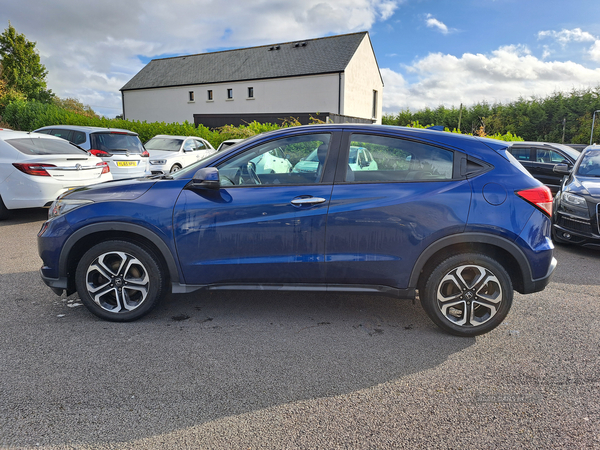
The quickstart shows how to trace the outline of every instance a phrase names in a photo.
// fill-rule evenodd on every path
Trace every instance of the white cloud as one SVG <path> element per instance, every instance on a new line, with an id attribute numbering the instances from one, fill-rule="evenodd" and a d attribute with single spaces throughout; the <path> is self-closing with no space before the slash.
<path id="1" fill-rule="evenodd" d="M 590 59 L 596 62 L 600 62 L 600 40 L 596 40 L 592 46 L 589 50 L 589 55 Z"/>
<path id="2" fill-rule="evenodd" d="M 596 39 L 593 35 L 580 29 L 581 28 L 576 28 L 572 30 L 564 29 L 560 31 L 549 30 L 545 31 L 540 31 L 538 34 L 538 39 L 542 39 L 548 37 L 550 37 L 558 41 L 561 45 L 565 45 L 570 42 L 584 42 L 595 41 Z"/>
<path id="3" fill-rule="evenodd" d="M 450 30 L 448 28 L 445 24 L 437 19 L 434 18 L 431 14 L 427 14 L 426 19 L 426 25 L 431 28 L 436 28 L 441 32 L 444 34 L 448 34 Z"/>
<path id="4" fill-rule="evenodd" d="M 520 97 L 543 96 L 549 95 L 556 91 L 567 91 L 574 88 L 597 86 L 600 79 L 600 69 L 590 69 L 572 62 L 543 61 L 531 55 L 526 46 L 504 46 L 488 55 L 466 53 L 460 57 L 440 53 L 430 54 L 405 68 L 406 74 L 417 81 L 408 84 L 403 75 L 388 68 L 381 69 L 385 84 L 384 97 L 384 110 L 390 112 L 397 112 L 407 108 L 414 110 L 426 107 L 435 108 L 440 105 L 457 106 L 461 103 L 470 105 L 481 101 L 496 102 L 510 102 Z"/>
<path id="5" fill-rule="evenodd" d="M 225 48 L 238 48 L 368 30 L 377 22 L 387 20 L 404 0 L 305 0 L 301 2 L 291 2 L 287 0 L 256 0 L 251 3 L 240 0 L 170 0 L 104 0 L 100 2 L 82 2 L 74 0 L 20 0 L 2 4 L 2 17 L 10 18 L 11 24 L 28 39 L 35 42 L 43 63 L 48 70 L 48 87 L 61 97 L 74 97 L 104 114 L 115 115 L 121 111 L 121 96 L 119 91 L 145 64 L 139 59 L 167 55 L 200 53 Z"/>

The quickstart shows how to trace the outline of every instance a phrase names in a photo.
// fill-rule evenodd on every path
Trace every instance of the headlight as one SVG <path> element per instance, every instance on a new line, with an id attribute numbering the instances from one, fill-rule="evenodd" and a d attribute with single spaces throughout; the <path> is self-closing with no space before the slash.
<path id="1" fill-rule="evenodd" d="M 582 208 L 586 208 L 587 204 L 585 198 L 582 197 L 578 195 L 567 192 L 566 192 L 562 194 L 562 200 L 566 203 L 571 206 Z"/>
<path id="2" fill-rule="evenodd" d="M 63 199 L 59 197 L 58 199 L 54 201 L 50 207 L 48 215 L 49 219 L 62 215 L 72 210 L 77 208 L 94 202 L 90 200 L 77 200 Z"/>
<path id="3" fill-rule="evenodd" d="M 160 159 L 156 160 L 150 160 L 150 164 L 153 165 L 162 165 L 166 164 L 166 160 L 164 159 Z"/>

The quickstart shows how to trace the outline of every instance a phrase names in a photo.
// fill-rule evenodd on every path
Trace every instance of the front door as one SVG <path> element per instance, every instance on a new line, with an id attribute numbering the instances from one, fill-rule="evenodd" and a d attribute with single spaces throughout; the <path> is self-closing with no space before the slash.
<path id="1" fill-rule="evenodd" d="M 277 148 L 289 161 L 289 168 L 320 146 L 332 147 L 332 135 L 328 133 L 313 133 L 260 143 L 253 147 L 239 150 L 227 160 L 218 164 L 221 190 L 184 190 L 177 202 L 174 212 L 174 231 L 178 253 L 186 283 L 196 285 L 221 284 L 261 284 L 304 283 L 313 284 L 323 282 L 324 266 L 325 228 L 333 181 L 321 177 L 317 180 L 317 167 L 313 173 L 257 173 L 254 161 L 258 156 Z"/>

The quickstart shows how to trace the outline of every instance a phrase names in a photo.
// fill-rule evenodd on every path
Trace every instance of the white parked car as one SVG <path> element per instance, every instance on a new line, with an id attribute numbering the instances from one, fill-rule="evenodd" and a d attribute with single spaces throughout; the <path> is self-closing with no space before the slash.
<path id="1" fill-rule="evenodd" d="M 255 166 L 255 170 L 257 174 L 284 173 L 290 173 L 292 170 L 292 165 L 280 148 L 274 148 L 251 160 L 251 161 Z"/>
<path id="2" fill-rule="evenodd" d="M 216 152 L 216 151 L 209 142 L 201 138 L 192 136 L 182 136 L 158 135 L 147 141 L 145 147 L 150 155 L 150 169 L 153 174 L 173 173 L 183 168 L 209 156 Z"/>
<path id="3" fill-rule="evenodd" d="M 35 132 L 53 135 L 67 140 L 107 162 L 114 179 L 138 178 L 150 175 L 148 155 L 137 133 L 124 129 L 66 125 L 54 125 L 39 128 Z"/>
<path id="4" fill-rule="evenodd" d="M 378 164 L 373 158 L 372 154 L 364 147 L 350 146 L 348 165 L 352 171 L 374 170 L 378 170 Z M 293 171 L 295 173 L 299 173 L 316 172 L 319 164 L 317 148 L 305 158 L 301 160 L 294 166 Z"/>
<path id="5" fill-rule="evenodd" d="M 229 147 L 236 145 L 241 142 L 245 140 L 246 139 L 227 139 L 220 144 L 217 149 L 217 153 Z"/>
<path id="6" fill-rule="evenodd" d="M 0 135 L 0 219 L 8 218 L 8 210 L 22 208 L 47 207 L 55 200 L 57 196 L 68 190 L 113 179 L 108 164 L 101 159 L 92 155 L 63 139 L 42 134 L 17 131 L 1 130 Z"/>

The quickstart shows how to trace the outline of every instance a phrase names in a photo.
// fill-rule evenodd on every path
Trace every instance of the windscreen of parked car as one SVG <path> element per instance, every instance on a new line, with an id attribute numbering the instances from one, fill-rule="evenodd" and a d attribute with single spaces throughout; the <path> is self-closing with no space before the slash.
<path id="1" fill-rule="evenodd" d="M 119 152 L 119 151 L 133 153 L 141 153 L 145 151 L 143 146 L 138 136 L 115 132 L 110 132 L 106 133 L 94 133 L 90 135 L 90 139 L 91 149 L 95 149 L 105 151 L 112 153 Z"/>
<path id="2" fill-rule="evenodd" d="M 580 163 L 577 171 L 577 175 L 588 177 L 600 177 L 600 150 L 590 150 L 585 152 Z"/>
<path id="3" fill-rule="evenodd" d="M 9 144 L 20 152 L 27 155 L 48 155 L 65 154 L 83 156 L 88 153 L 65 140 L 42 138 L 17 138 L 15 139 L 8 139 L 4 141 Z"/>
<path id="4" fill-rule="evenodd" d="M 146 142 L 145 147 L 147 150 L 151 150 L 172 151 L 176 152 L 180 150 L 183 139 L 167 138 L 157 138 L 155 137 Z"/>

